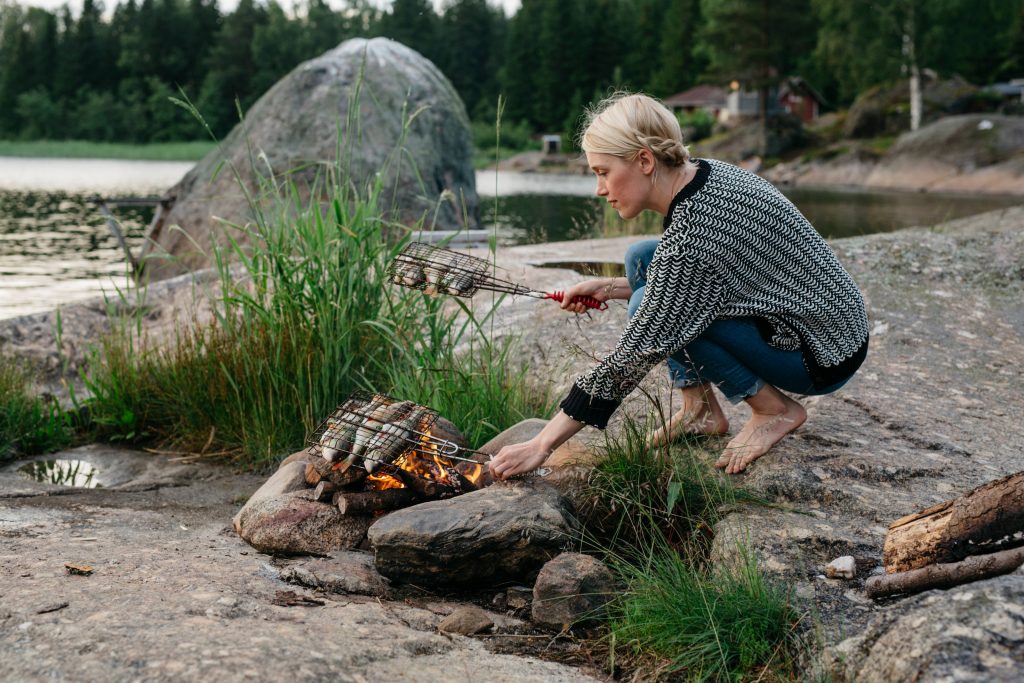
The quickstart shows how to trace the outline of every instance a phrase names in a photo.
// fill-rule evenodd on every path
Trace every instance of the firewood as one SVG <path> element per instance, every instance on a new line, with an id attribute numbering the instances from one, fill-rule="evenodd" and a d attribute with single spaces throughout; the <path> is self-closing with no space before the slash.
<path id="1" fill-rule="evenodd" d="M 883 563 L 887 573 L 906 571 L 937 563 L 955 562 L 987 548 L 977 545 L 1000 540 L 1024 530 L 1024 471 L 983 485 L 954 500 L 944 502 L 891 523 L 884 545 Z"/>
<path id="2" fill-rule="evenodd" d="M 305 470 L 305 482 L 311 486 L 315 486 L 320 483 L 322 477 L 316 465 L 312 462 L 307 462 Z"/>
<path id="3" fill-rule="evenodd" d="M 326 501 L 331 499 L 334 494 L 338 491 L 339 487 L 332 482 L 325 479 L 319 482 L 313 492 L 313 499 L 319 501 Z"/>
<path id="4" fill-rule="evenodd" d="M 945 588 L 1008 573 L 1024 564 L 1024 548 L 1014 548 L 984 555 L 973 556 L 959 562 L 933 565 L 904 572 L 870 577 L 865 584 L 865 589 L 869 597 L 879 597 L 901 593 L 910 594 L 933 588 Z"/>
<path id="5" fill-rule="evenodd" d="M 350 467 L 344 470 L 336 469 L 337 464 L 333 464 L 324 459 L 316 456 L 306 467 L 305 477 L 308 485 L 315 486 L 322 480 L 327 480 L 339 487 L 351 485 L 365 479 L 367 473 L 364 469 L 357 467 Z"/>
<path id="6" fill-rule="evenodd" d="M 392 467 L 386 472 L 400 480 L 406 488 L 413 490 L 423 499 L 428 500 L 452 497 L 456 493 L 453 489 L 437 481 L 423 478 L 397 467 Z"/>
<path id="7" fill-rule="evenodd" d="M 408 488 L 393 488 L 366 492 L 339 492 L 334 497 L 334 501 L 341 513 L 347 515 L 371 514 L 378 511 L 393 510 L 413 504 L 419 499 L 415 491 Z"/>

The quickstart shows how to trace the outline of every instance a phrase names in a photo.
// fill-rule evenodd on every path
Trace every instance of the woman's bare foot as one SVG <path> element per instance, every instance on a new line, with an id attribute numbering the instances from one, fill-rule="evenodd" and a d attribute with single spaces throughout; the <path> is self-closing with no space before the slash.
<path id="1" fill-rule="evenodd" d="M 667 425 L 661 427 L 648 436 L 647 443 L 648 448 L 661 447 L 686 435 L 720 435 L 728 433 L 729 423 L 711 389 L 710 385 L 682 389 L 683 397 L 683 407 L 670 418 Z"/>
<path id="2" fill-rule="evenodd" d="M 752 409 L 752 416 L 739 433 L 727 445 L 722 454 L 715 464 L 716 468 L 724 468 L 726 473 L 733 474 L 741 472 L 751 463 L 764 454 L 787 434 L 798 428 L 806 419 L 806 412 L 802 405 L 771 386 L 765 386 L 754 396 L 747 400 Z"/>

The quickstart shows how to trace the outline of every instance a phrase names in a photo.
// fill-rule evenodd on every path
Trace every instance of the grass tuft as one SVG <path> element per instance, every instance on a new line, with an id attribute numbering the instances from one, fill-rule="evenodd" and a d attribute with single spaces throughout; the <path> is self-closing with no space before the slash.
<path id="1" fill-rule="evenodd" d="M 0 355 L 0 461 L 18 455 L 34 455 L 56 450 L 70 443 L 72 434 L 65 414 L 55 402 L 35 395 L 32 389 L 34 375 L 28 364 L 16 358 Z"/>
<path id="2" fill-rule="evenodd" d="M 796 652 L 795 626 L 800 617 L 787 592 L 767 581 L 746 549 L 737 548 L 737 560 L 729 566 L 711 566 L 709 559 L 713 530 L 723 508 L 741 501 L 763 502 L 733 485 L 709 467 L 700 438 L 679 442 L 666 449 L 648 449 L 644 427 L 628 419 L 619 437 L 607 441 L 605 454 L 592 479 L 596 510 L 590 516 L 590 543 L 612 568 L 625 589 L 611 607 L 608 623 L 608 639 L 613 655 L 658 680 L 713 681 L 740 680 L 762 674 L 787 679 Z"/>

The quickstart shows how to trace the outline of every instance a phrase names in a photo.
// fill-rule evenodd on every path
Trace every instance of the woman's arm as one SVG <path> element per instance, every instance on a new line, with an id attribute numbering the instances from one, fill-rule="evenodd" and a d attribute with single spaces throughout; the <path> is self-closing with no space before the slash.
<path id="1" fill-rule="evenodd" d="M 536 469 L 550 456 L 553 451 L 583 428 L 584 424 L 569 417 L 560 410 L 553 419 L 532 439 L 523 443 L 505 446 L 490 462 L 490 470 L 496 479 L 504 479 Z"/>
<path id="2" fill-rule="evenodd" d="M 601 302 L 616 299 L 628 300 L 631 296 L 633 291 L 626 277 L 602 278 L 589 280 L 578 283 L 567 290 L 566 295 L 560 306 L 565 310 L 580 313 L 589 310 L 585 305 L 572 302 L 579 296 L 590 296 Z"/>

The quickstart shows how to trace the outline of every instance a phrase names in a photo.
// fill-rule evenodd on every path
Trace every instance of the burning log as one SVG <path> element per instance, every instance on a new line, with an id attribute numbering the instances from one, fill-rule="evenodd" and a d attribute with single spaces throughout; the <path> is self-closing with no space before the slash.
<path id="1" fill-rule="evenodd" d="M 342 514 L 348 515 L 371 514 L 378 511 L 388 511 L 411 505 L 419 500 L 419 496 L 411 488 L 393 488 L 364 492 L 339 492 L 334 495 L 334 502 Z"/>
<path id="2" fill-rule="evenodd" d="M 887 573 L 903 572 L 933 564 L 955 562 L 973 554 L 997 548 L 997 542 L 1024 530 L 1024 472 L 1019 472 L 979 487 L 956 499 L 942 503 L 896 521 L 889 527 L 884 546 L 883 562 Z"/>
<path id="3" fill-rule="evenodd" d="M 1024 564 L 1024 548 L 1015 548 L 984 555 L 973 556 L 957 563 L 936 564 L 908 571 L 872 577 L 866 581 L 865 588 L 867 595 L 874 598 L 903 593 L 910 594 L 934 588 L 945 588 L 1009 573 Z"/>
<path id="4" fill-rule="evenodd" d="M 436 480 L 424 478 L 398 467 L 392 467 L 386 473 L 397 479 L 407 488 L 413 491 L 421 498 L 428 499 L 448 498 L 456 494 L 454 489 Z"/>

